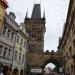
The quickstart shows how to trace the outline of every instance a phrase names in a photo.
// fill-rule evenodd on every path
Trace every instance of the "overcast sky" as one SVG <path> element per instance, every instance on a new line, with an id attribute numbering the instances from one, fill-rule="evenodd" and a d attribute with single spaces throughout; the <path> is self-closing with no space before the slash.
<path id="1" fill-rule="evenodd" d="M 57 49 L 59 37 L 62 35 L 63 26 L 65 22 L 68 8 L 69 0 L 40 0 L 42 1 L 38 0 L 33 1 L 35 0 L 8 0 L 8 6 L 9 4 L 8 13 L 10 11 L 14 12 L 17 18 L 16 19 L 16 20 L 18 23 L 23 22 L 26 14 L 27 8 L 28 10 L 28 14 L 29 18 L 31 15 L 34 3 L 40 3 L 41 4 L 42 16 L 43 14 L 44 9 L 45 7 L 46 21 L 46 27 L 45 40 L 45 44 L 44 49 L 47 50 L 51 50 L 49 51 L 54 50 L 56 51 Z"/>

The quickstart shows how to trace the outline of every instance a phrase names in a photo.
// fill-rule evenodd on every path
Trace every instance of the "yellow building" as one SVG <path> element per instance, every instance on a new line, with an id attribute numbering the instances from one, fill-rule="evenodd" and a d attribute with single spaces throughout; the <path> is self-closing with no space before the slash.
<path id="1" fill-rule="evenodd" d="M 21 25 L 20 25 L 17 33 L 15 46 L 14 59 L 13 68 L 13 72 L 16 68 L 18 70 L 19 74 L 20 75 L 24 75 L 25 74 L 26 64 L 26 58 L 27 44 L 28 35 L 25 31 L 25 24 L 21 23 Z"/>
<path id="2" fill-rule="evenodd" d="M 3 22 L 4 14 L 5 14 L 5 10 L 8 6 L 6 0 L 0 0 L 0 30 L 1 32 Z"/>

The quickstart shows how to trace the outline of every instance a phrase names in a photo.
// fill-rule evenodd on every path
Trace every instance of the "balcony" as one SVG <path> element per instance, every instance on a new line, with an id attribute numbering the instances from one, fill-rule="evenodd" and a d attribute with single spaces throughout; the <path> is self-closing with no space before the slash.
<path id="1" fill-rule="evenodd" d="M 11 40 L 8 38 L 4 36 L 0 36 L 0 42 L 5 44 L 11 47 L 14 47 L 14 44 L 13 40 Z"/>

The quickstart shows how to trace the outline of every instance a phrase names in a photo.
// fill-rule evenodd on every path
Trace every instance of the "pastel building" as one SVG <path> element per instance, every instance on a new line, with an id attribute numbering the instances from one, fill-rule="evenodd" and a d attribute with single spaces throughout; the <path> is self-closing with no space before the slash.
<path id="1" fill-rule="evenodd" d="M 14 57 L 13 61 L 14 59 L 13 66 L 13 73 L 14 73 L 16 69 L 17 69 L 17 70 L 19 74 L 20 75 L 24 75 L 25 74 L 26 66 L 26 58 L 27 48 L 27 44 L 28 34 L 26 33 L 25 24 L 23 23 L 21 23 L 18 30 L 16 37 L 15 48 Z"/>

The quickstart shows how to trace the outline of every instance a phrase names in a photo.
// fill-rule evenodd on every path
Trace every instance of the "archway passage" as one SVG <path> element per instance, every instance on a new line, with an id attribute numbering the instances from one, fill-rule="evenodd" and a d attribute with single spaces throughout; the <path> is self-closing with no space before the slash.
<path id="1" fill-rule="evenodd" d="M 57 67 L 52 63 L 48 63 L 45 67 L 45 68 L 49 68 L 48 67 L 52 69 L 52 70 Z"/>
<path id="2" fill-rule="evenodd" d="M 47 60 L 44 64 L 42 69 L 42 73 L 43 75 L 48 74 L 57 74 L 58 75 L 59 71 L 60 66 L 61 68 L 61 63 L 55 59 L 56 60 L 52 59 Z M 46 68 L 46 65 L 49 64 L 50 62 L 51 66 L 51 67 L 48 67 Z M 51 69 L 51 68 L 53 64 L 54 64 L 54 68 Z M 44 71 L 46 70 L 47 72 Z M 49 66 L 50 65 L 48 65 L 48 66 Z"/>
<path id="3" fill-rule="evenodd" d="M 56 65 L 53 64 L 53 63 L 49 63 L 45 66 L 43 75 L 58 75 L 58 73 Z"/>
<path id="4" fill-rule="evenodd" d="M 59 67 L 61 67 L 61 62 L 60 64 L 57 60 L 51 59 L 50 59 L 46 61 L 43 66 L 43 71 L 45 67 L 48 63 L 53 63 L 56 67 L 58 73 L 59 71 Z"/>
<path id="5" fill-rule="evenodd" d="M 42 69 L 42 74 L 45 67 L 48 63 L 52 63 L 56 65 L 57 70 L 59 73 L 59 67 L 63 66 L 62 65 L 62 61 L 63 63 L 62 58 L 62 54 L 58 52 L 45 52 L 41 53 L 29 53 L 28 56 L 27 60 L 27 64 L 29 67 L 28 71 L 29 69 L 31 73 L 31 69 L 35 69 L 33 70 L 38 69 L 36 70 L 40 69 L 38 70 Z"/>
<path id="6" fill-rule="evenodd" d="M 16 67 L 13 71 L 13 75 L 18 75 L 19 73 L 19 71 Z"/>
<path id="7" fill-rule="evenodd" d="M 24 72 L 21 68 L 20 75 L 24 75 Z"/>

